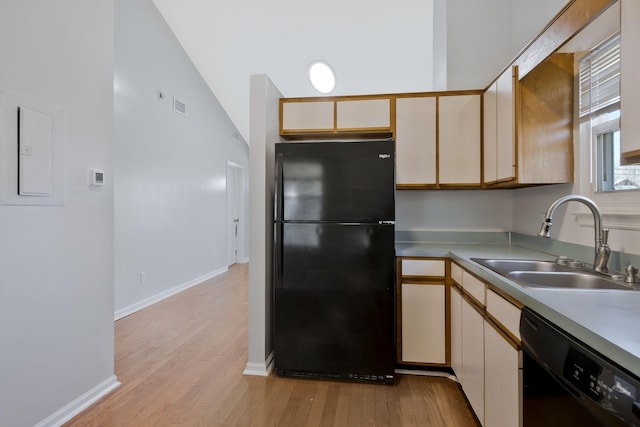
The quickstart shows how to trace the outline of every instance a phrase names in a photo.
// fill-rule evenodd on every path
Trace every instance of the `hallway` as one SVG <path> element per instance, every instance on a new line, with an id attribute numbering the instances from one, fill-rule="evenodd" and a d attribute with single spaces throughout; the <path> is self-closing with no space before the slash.
<path id="1" fill-rule="evenodd" d="M 231 266 L 228 272 L 117 321 L 115 325 L 115 372 L 122 386 L 69 422 L 66 426 L 276 426 L 355 426 L 359 425 L 418 426 L 476 426 L 475 422 L 457 384 L 447 379 L 418 376 L 402 376 L 395 386 L 289 379 L 274 377 L 251 377 L 242 375 L 247 359 L 247 311 L 248 263 Z"/>

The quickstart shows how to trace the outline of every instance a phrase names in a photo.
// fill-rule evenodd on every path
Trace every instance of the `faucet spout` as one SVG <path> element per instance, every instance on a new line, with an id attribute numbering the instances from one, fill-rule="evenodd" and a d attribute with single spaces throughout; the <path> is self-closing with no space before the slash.
<path id="1" fill-rule="evenodd" d="M 542 224 L 540 231 L 536 234 L 540 237 L 544 237 L 549 238 L 551 237 L 551 228 L 552 224 L 551 222 L 551 218 L 547 218 Z"/>
<path id="2" fill-rule="evenodd" d="M 558 199 L 551 204 L 546 212 L 545 219 L 537 236 L 550 238 L 551 234 L 552 218 L 555 211 L 561 205 L 570 201 L 574 201 L 582 203 L 590 209 L 594 218 L 594 231 L 595 235 L 594 239 L 595 253 L 594 269 L 597 271 L 607 271 L 607 267 L 608 251 L 604 251 L 608 248 L 602 227 L 602 217 L 598 206 L 589 198 L 579 195 L 568 195 Z M 604 257 L 605 252 L 607 252 L 606 260 Z"/>

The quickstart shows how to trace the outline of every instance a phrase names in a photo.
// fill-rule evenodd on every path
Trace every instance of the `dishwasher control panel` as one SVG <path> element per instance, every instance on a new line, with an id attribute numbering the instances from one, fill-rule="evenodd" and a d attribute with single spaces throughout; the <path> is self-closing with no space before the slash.
<path id="1" fill-rule="evenodd" d="M 526 307 L 522 313 L 520 328 L 523 350 L 549 372 L 567 391 L 581 402 L 587 410 L 603 420 L 603 425 L 640 426 L 640 379 L 634 376 L 627 371 L 585 344 Z"/>

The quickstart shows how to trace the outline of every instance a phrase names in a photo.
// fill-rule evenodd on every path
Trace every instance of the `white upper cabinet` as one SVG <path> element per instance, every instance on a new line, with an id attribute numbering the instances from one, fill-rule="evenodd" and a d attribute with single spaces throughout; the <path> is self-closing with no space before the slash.
<path id="1" fill-rule="evenodd" d="M 390 128 L 391 115 L 390 98 L 382 99 L 370 99 L 356 100 L 336 101 L 336 112 L 337 116 L 336 127 L 339 130 L 367 129 L 368 128 L 382 128 L 386 129 Z"/>
<path id="2" fill-rule="evenodd" d="M 509 181 L 515 178 L 516 174 L 515 162 L 516 142 L 515 114 L 516 108 L 514 92 L 516 67 L 510 67 L 484 92 L 483 107 L 483 114 L 484 156 L 483 160 L 484 170 L 484 184 Z"/>
<path id="3" fill-rule="evenodd" d="M 283 131 L 332 131 L 334 127 L 334 103 L 330 101 L 316 102 L 318 101 L 308 102 L 290 102 L 282 104 L 282 111 L 281 118 Z"/>
<path id="4" fill-rule="evenodd" d="M 640 1 L 636 0 L 621 0 L 621 117 L 620 121 L 621 127 L 621 150 L 623 158 L 630 163 L 640 163 L 640 80 L 638 76 L 640 72 L 640 55 L 638 55 L 638 47 L 640 43 Z"/>
<path id="5" fill-rule="evenodd" d="M 496 101 L 497 115 L 496 113 L 497 123 L 497 148 L 496 153 L 497 181 L 503 181 L 515 178 L 515 148 L 516 144 L 515 119 L 516 108 L 515 104 L 514 89 L 517 67 L 510 67 L 497 79 Z"/>
<path id="6" fill-rule="evenodd" d="M 414 97 L 410 98 L 396 98 L 396 158 L 397 172 L 396 178 L 398 186 L 407 185 L 413 185 L 436 184 L 436 97 Z"/>
<path id="7" fill-rule="evenodd" d="M 471 94 L 473 95 L 463 95 L 443 96 L 439 97 L 439 113 L 438 117 L 439 131 L 439 183 L 444 185 L 479 186 L 481 177 L 481 95 Z"/>
<path id="8" fill-rule="evenodd" d="M 497 181 L 497 82 L 493 82 L 491 86 L 484 92 L 483 99 L 483 174 L 483 183 L 492 183 Z"/>

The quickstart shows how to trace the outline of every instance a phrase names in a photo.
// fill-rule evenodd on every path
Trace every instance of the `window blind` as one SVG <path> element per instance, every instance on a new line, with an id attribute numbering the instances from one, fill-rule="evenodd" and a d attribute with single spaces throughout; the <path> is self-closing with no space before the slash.
<path id="1" fill-rule="evenodd" d="M 620 101 L 620 35 L 617 34 L 594 49 L 580 61 L 579 81 L 580 87 L 580 100 L 579 105 L 581 117 L 594 113 L 603 109 Z"/>

